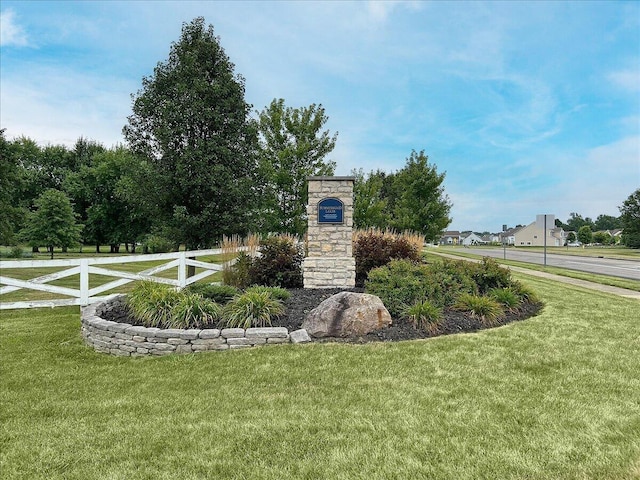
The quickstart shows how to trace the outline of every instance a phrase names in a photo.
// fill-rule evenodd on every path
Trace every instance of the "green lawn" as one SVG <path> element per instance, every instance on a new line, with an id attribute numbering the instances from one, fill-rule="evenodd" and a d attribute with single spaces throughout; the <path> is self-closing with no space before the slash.
<path id="1" fill-rule="evenodd" d="M 160 358 L 118 358 L 96 353 L 81 343 L 78 308 L 0 311 L 0 476 L 4 479 L 298 479 L 640 479 L 640 324 L 637 301 L 516 275 L 534 288 L 547 304 L 540 316 L 493 330 L 404 343 L 356 345 L 328 344 L 288 345 Z"/>

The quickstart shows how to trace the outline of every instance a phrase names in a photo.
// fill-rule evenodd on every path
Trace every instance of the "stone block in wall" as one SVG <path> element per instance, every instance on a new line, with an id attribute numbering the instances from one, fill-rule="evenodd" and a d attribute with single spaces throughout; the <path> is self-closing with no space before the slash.
<path id="1" fill-rule="evenodd" d="M 181 345 L 177 345 L 176 348 L 175 352 L 178 353 L 190 353 L 194 350 L 193 349 L 194 346 L 190 344 L 185 344 Z"/>
<path id="2" fill-rule="evenodd" d="M 107 329 L 109 331 L 121 333 L 125 332 L 128 328 L 133 327 L 130 324 L 113 322 L 113 325 L 108 326 Z"/>
<path id="3" fill-rule="evenodd" d="M 241 328 L 227 328 L 221 330 L 221 336 L 228 339 L 233 338 L 240 338 L 245 336 L 245 330 Z"/>
<path id="4" fill-rule="evenodd" d="M 257 338 L 251 339 L 243 337 L 241 338 L 228 338 L 227 343 L 230 347 L 236 345 L 247 345 L 254 346 L 252 345 L 262 344 L 266 343 L 266 338 Z"/>
<path id="5" fill-rule="evenodd" d="M 286 338 L 288 335 L 288 331 L 286 327 L 262 327 L 258 328 L 250 328 L 246 330 L 245 336 L 247 339 L 266 338 Z"/>
<path id="6" fill-rule="evenodd" d="M 129 356 L 130 354 L 130 352 L 124 351 L 118 348 L 111 348 L 110 350 L 109 348 L 109 353 L 115 356 Z"/>
<path id="7" fill-rule="evenodd" d="M 205 329 L 200 332 L 199 337 L 199 338 L 204 339 L 209 339 L 216 338 L 220 337 L 221 331 L 220 329 Z"/>

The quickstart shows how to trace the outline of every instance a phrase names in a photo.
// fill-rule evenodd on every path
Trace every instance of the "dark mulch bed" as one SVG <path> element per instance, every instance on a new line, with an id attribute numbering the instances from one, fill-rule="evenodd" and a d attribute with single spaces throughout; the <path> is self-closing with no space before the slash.
<path id="1" fill-rule="evenodd" d="M 471 332 L 487 328 L 478 318 L 474 318 L 469 313 L 452 310 L 445 310 L 444 315 L 444 320 L 438 331 L 432 333 L 414 328 L 408 321 L 394 318 L 391 326 L 377 332 L 354 338 L 332 338 L 314 339 L 323 342 L 330 341 L 363 343 L 377 341 L 397 341 L 418 339 L 464 332 Z M 306 315 L 323 301 L 331 296 L 345 290 L 341 289 L 290 289 L 291 297 L 285 303 L 285 315 L 273 321 L 272 326 L 279 326 L 286 327 L 290 331 L 300 329 Z M 118 299 L 107 304 L 97 313 L 102 319 L 135 325 L 141 324 L 130 316 L 123 302 L 121 296 Z M 529 318 L 538 314 L 542 307 L 539 303 L 533 304 L 524 304 L 517 312 L 509 312 L 495 322 L 494 327 Z M 347 291 L 363 292 L 363 289 L 354 288 Z"/>

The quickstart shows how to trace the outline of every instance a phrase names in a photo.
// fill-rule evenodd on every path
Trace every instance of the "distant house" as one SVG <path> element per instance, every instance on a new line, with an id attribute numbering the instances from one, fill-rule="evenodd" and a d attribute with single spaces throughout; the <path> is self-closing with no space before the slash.
<path id="1" fill-rule="evenodd" d="M 524 227 L 516 227 L 514 228 L 510 228 L 505 231 L 500 233 L 498 241 L 502 244 L 504 243 L 508 245 L 515 245 L 515 234 Z"/>
<path id="2" fill-rule="evenodd" d="M 470 232 L 463 235 L 461 235 L 461 241 L 460 239 L 461 244 L 465 245 L 466 246 L 471 246 L 484 244 L 486 243 L 481 237 L 476 234 L 472 232 Z"/>
<path id="3" fill-rule="evenodd" d="M 536 221 L 520 229 L 514 233 L 514 244 L 516 247 L 523 246 L 551 246 L 563 246 L 566 240 L 565 231 L 561 228 L 555 226 L 555 215 L 546 215 L 546 231 L 545 228 L 545 215 L 536 215 Z"/>
<path id="4" fill-rule="evenodd" d="M 445 231 L 441 236 L 439 242 L 440 245 L 456 245 L 460 244 L 460 231 Z"/>
<path id="5" fill-rule="evenodd" d="M 485 244 L 497 243 L 501 243 L 501 238 L 500 234 L 495 234 L 491 233 L 493 234 L 486 234 L 481 236 L 482 239 Z"/>

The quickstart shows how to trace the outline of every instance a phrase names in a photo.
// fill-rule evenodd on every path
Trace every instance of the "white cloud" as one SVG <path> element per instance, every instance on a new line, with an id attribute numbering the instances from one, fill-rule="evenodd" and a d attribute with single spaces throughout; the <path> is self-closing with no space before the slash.
<path id="1" fill-rule="evenodd" d="M 385 22 L 395 9 L 400 6 L 405 6 L 415 10 L 419 8 L 420 6 L 419 2 L 398 0 L 370 0 L 367 5 L 367 9 L 369 16 L 373 21 L 380 22 Z"/>
<path id="2" fill-rule="evenodd" d="M 136 86 L 119 78 L 32 66 L 30 76 L 21 78 L 3 77 L 0 98 L 3 107 L 0 116 L 1 122 L 8 138 L 25 135 L 42 144 L 61 144 L 72 147 L 78 138 L 82 136 L 98 141 L 109 147 L 123 142 L 121 130 L 130 111 L 130 93 Z"/>
<path id="3" fill-rule="evenodd" d="M 0 13 L 0 46 L 7 46 L 11 45 L 18 46 L 27 46 L 29 42 L 25 32 L 21 26 L 17 24 L 15 13 L 11 10 L 8 9 Z"/>
<path id="4" fill-rule="evenodd" d="M 609 80 L 617 86 L 629 91 L 634 92 L 640 92 L 640 69 L 636 68 L 628 68 L 630 69 L 621 70 L 609 73 L 607 77 Z"/>

